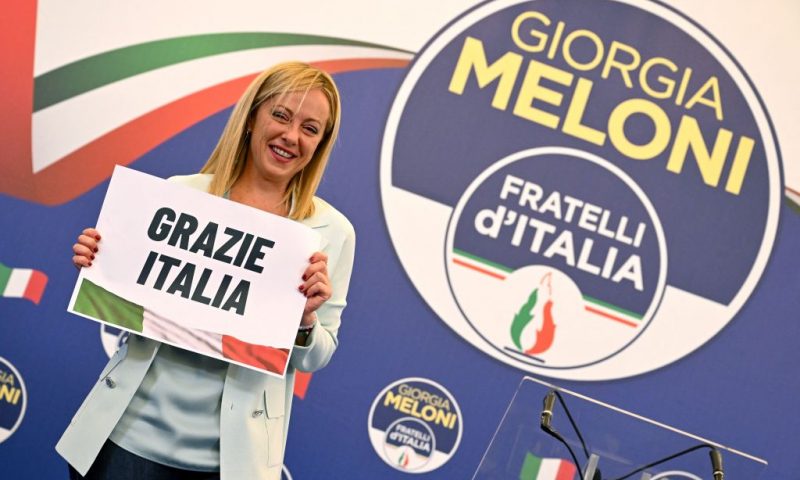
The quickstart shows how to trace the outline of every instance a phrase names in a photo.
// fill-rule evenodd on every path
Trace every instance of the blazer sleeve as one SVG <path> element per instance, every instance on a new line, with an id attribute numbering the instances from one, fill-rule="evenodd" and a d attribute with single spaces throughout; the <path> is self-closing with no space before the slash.
<path id="1" fill-rule="evenodd" d="M 338 345 L 338 332 L 341 322 L 341 314 L 346 305 L 346 299 L 353 266 L 355 247 L 355 233 L 351 224 L 344 219 L 336 228 L 339 233 L 330 236 L 340 241 L 330 241 L 327 247 L 329 276 L 333 292 L 331 298 L 324 303 L 317 311 L 317 319 L 306 346 L 294 346 L 290 360 L 290 365 L 300 371 L 311 372 L 322 368 L 327 365 Z"/>

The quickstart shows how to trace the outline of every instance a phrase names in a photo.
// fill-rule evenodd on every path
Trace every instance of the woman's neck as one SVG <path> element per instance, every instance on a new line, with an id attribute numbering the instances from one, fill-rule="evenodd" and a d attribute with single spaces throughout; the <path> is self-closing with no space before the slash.
<path id="1" fill-rule="evenodd" d="M 287 185 L 277 185 L 271 182 L 261 179 L 255 179 L 243 172 L 243 173 L 230 189 L 229 198 L 234 201 L 274 214 L 286 217 L 289 213 L 289 207 L 284 201 Z"/>

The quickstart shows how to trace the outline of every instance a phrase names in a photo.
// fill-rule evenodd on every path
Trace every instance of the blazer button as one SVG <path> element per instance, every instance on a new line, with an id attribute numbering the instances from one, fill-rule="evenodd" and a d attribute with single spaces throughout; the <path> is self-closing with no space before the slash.
<path id="1" fill-rule="evenodd" d="M 107 387 L 112 389 L 116 387 L 116 383 L 115 382 L 111 377 L 107 376 L 106 378 L 105 376 L 105 383 Z"/>
<path id="2" fill-rule="evenodd" d="M 261 416 L 264 412 L 264 410 L 256 410 L 252 412 L 252 417 L 255 418 Z"/>

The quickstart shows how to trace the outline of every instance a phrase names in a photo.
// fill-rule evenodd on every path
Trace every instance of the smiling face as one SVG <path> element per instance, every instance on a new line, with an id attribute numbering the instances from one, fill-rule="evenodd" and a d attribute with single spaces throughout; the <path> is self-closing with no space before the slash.
<path id="1" fill-rule="evenodd" d="M 324 131 L 330 115 L 330 107 L 326 97 L 322 90 L 316 88 L 308 91 L 295 91 L 267 99 L 257 109 L 248 123 L 251 133 L 244 175 L 250 175 L 277 186 L 283 193 L 291 179 L 311 161 L 318 146 L 324 137 Z"/>

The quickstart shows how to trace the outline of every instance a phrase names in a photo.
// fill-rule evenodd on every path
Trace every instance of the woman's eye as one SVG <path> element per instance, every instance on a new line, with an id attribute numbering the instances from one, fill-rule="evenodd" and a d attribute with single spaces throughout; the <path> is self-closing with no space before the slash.
<path id="1" fill-rule="evenodd" d="M 272 112 L 272 116 L 277 119 L 283 121 L 288 121 L 289 117 L 287 113 L 282 111 L 277 110 Z"/>
<path id="2" fill-rule="evenodd" d="M 309 125 L 305 126 L 306 131 L 314 135 L 316 135 L 319 131 L 317 127 L 312 125 Z"/>

